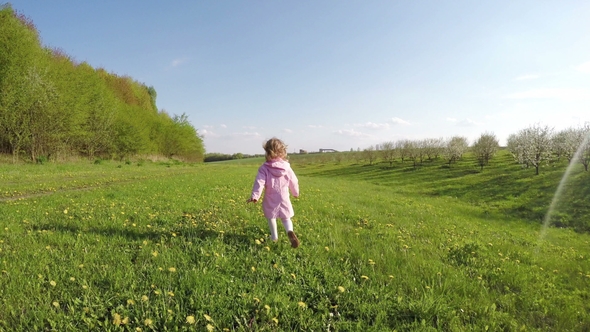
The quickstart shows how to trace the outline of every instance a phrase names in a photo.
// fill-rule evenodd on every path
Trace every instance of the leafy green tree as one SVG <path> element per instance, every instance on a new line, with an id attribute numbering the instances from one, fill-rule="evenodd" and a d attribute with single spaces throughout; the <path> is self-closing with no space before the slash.
<path id="1" fill-rule="evenodd" d="M 11 149 L 15 163 L 20 153 L 31 142 L 31 116 L 48 106 L 48 102 L 51 98 L 51 91 L 50 84 L 42 79 L 38 64 L 43 54 L 40 46 L 38 34 L 32 22 L 25 17 L 14 12 L 9 5 L 3 5 L 0 10 L 0 61 L 0 137 Z"/>

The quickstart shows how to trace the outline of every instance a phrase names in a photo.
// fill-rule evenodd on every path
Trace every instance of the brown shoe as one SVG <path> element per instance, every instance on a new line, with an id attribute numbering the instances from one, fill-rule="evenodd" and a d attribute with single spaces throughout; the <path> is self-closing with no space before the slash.
<path id="1" fill-rule="evenodd" d="M 297 248 L 298 247 L 300 243 L 297 237 L 293 231 L 289 231 L 288 233 L 288 237 L 290 241 L 291 245 L 293 248 Z"/>

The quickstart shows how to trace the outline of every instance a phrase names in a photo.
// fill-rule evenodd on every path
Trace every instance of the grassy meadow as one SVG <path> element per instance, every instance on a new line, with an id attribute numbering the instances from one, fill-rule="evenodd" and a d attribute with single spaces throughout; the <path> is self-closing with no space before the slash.
<path id="1" fill-rule="evenodd" d="M 282 228 L 278 243 L 267 241 L 268 229 L 259 204 L 246 204 L 260 159 L 194 165 L 144 162 L 124 163 L 115 162 L 30 165 L 0 165 L 0 331 L 354 331 L 590 331 L 590 237 L 579 220 L 588 216 L 590 174 L 575 166 L 552 215 L 552 223 L 570 228 L 543 227 L 543 221 L 566 168 L 565 161 L 542 169 L 540 175 L 512 163 L 506 152 L 501 152 L 483 172 L 468 158 L 450 166 L 437 160 L 414 168 L 410 162 L 367 164 L 361 162 L 314 156 L 293 156 L 291 162 L 300 182 L 301 198 L 293 199 L 295 228 L 302 246 L 292 250 Z"/>

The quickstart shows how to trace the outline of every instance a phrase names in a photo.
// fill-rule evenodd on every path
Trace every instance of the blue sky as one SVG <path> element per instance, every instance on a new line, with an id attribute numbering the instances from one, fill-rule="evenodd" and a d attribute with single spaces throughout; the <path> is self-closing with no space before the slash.
<path id="1" fill-rule="evenodd" d="M 461 135 L 473 140 L 486 131 L 494 133 L 503 145 L 508 135 L 534 124 L 550 125 L 558 131 L 590 120 L 590 1 L 189 1 L 49 1 L 11 1 L 13 8 L 31 18 L 38 28 L 44 46 L 61 49 L 75 59 L 120 75 L 126 75 L 155 88 L 158 94 L 157 106 L 171 114 L 185 114 L 204 139 L 207 152 L 262 154 L 262 141 L 276 135 L 289 145 L 289 151 L 326 149 L 349 150 L 401 139 L 445 138 Z"/>

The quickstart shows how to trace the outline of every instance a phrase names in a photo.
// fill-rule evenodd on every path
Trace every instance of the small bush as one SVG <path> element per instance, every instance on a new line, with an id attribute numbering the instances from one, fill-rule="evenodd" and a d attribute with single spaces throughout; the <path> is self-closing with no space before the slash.
<path id="1" fill-rule="evenodd" d="M 47 156 L 39 156 L 36 158 L 36 162 L 39 164 L 45 164 L 48 160 Z"/>

